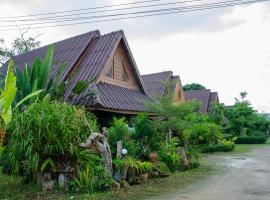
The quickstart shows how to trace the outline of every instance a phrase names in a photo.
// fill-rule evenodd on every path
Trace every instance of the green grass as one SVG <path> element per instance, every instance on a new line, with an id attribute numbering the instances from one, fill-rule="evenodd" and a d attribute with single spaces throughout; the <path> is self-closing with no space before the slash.
<path id="1" fill-rule="evenodd" d="M 206 153 L 202 155 L 205 155 L 209 154 L 222 155 L 235 155 L 240 154 L 247 153 L 255 149 L 259 148 L 270 147 L 270 139 L 269 139 L 265 142 L 267 143 L 261 144 L 235 144 L 235 149 L 233 151 L 229 152 L 222 152 Z"/>
<path id="2" fill-rule="evenodd" d="M 40 188 L 34 185 L 24 185 L 19 177 L 3 175 L 0 171 L 0 199 L 10 199 L 14 200 L 19 199 L 29 200 L 36 199 L 44 200 L 51 199 L 74 199 L 99 200 L 108 199 L 113 200 L 120 199 L 118 200 L 125 199 L 133 200 L 138 199 L 147 199 L 147 197 L 157 195 L 161 193 L 169 192 L 173 190 L 182 188 L 188 184 L 201 178 L 210 172 L 211 168 L 208 166 L 200 166 L 200 167 L 187 171 L 175 173 L 171 174 L 169 177 L 165 178 L 151 179 L 145 184 L 133 186 L 128 189 L 121 189 L 117 191 L 111 191 L 102 193 L 90 194 L 86 194 L 76 195 L 58 191 L 50 192 L 42 192 Z"/>
<path id="3" fill-rule="evenodd" d="M 259 148 L 270 146 L 270 141 L 269 139 L 265 142 L 267 143 L 261 144 L 236 144 L 236 146 L 234 152 L 235 153 L 245 153 L 249 152 L 254 149 Z"/>

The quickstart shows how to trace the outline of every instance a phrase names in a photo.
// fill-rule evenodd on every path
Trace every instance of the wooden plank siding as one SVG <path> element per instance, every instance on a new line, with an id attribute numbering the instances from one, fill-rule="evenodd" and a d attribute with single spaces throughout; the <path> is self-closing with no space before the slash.
<path id="1" fill-rule="evenodd" d="M 115 51 L 107 66 L 105 66 L 97 82 L 105 82 L 111 84 L 117 85 L 123 87 L 134 90 L 139 90 L 139 86 L 135 73 L 128 56 L 122 41 L 121 41 Z M 127 80 L 123 80 L 123 72 L 124 74 L 123 68 L 124 68 L 128 77 L 128 79 Z M 108 75 L 111 69 L 113 72 L 112 77 L 109 77 Z"/>
<path id="2" fill-rule="evenodd" d="M 179 104 L 185 102 L 184 92 L 183 92 L 181 84 L 178 82 L 177 81 L 175 88 L 173 99 L 173 101 L 175 104 Z"/>

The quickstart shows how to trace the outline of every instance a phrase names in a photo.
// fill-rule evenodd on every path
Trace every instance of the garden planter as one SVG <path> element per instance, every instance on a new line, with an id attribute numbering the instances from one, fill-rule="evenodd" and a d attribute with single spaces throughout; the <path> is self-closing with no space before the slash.
<path id="1" fill-rule="evenodd" d="M 145 174 L 142 174 L 139 176 L 141 184 L 142 183 L 144 183 L 148 181 L 148 177 L 149 177 L 148 173 L 143 173 Z"/>
<path id="2" fill-rule="evenodd" d="M 1 128 L 0 131 L 0 146 L 3 142 L 5 133 Z"/>
<path id="3" fill-rule="evenodd" d="M 157 161 L 157 156 L 158 156 L 157 152 L 151 152 L 149 155 L 149 160 L 154 163 Z"/>

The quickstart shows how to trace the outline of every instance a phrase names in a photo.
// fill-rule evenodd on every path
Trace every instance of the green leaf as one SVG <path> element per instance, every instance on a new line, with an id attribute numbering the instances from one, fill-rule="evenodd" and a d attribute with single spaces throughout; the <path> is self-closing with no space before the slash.
<path id="1" fill-rule="evenodd" d="M 31 85 L 33 85 L 36 80 L 37 79 L 40 72 L 41 66 L 42 66 L 42 62 L 40 58 L 36 58 L 32 67 L 31 76 Z"/>
<path id="2" fill-rule="evenodd" d="M 5 83 L 5 88 L 3 92 L 2 90 L 2 94 L 0 98 L 0 102 L 1 116 L 6 124 L 7 124 L 11 121 L 12 115 L 12 111 L 11 106 L 16 94 L 17 89 L 16 86 L 16 77 L 13 72 L 12 70 L 14 67 L 14 62 L 11 60 L 10 59 L 8 67 L 7 72 Z"/>
<path id="3" fill-rule="evenodd" d="M 13 110 L 17 109 L 19 106 L 29 99 L 30 99 L 37 96 L 45 90 L 39 90 L 37 91 L 36 91 L 28 95 L 21 100 L 17 103 Z"/>
<path id="4" fill-rule="evenodd" d="M 73 88 L 72 91 L 74 94 L 78 94 L 77 95 L 82 93 L 86 88 L 87 90 L 87 88 L 89 84 L 89 83 L 83 80 L 80 80 L 80 82 L 79 80 Z"/>
<path id="5" fill-rule="evenodd" d="M 49 159 L 46 159 L 43 163 L 41 167 L 41 172 L 45 172 L 44 171 L 47 167 L 49 165 L 54 173 L 56 170 L 53 160 L 51 158 L 47 158 Z"/>
<path id="6" fill-rule="evenodd" d="M 44 88 L 46 84 L 47 80 L 52 64 L 52 59 L 54 50 L 54 46 L 53 45 L 49 46 L 49 47 L 43 63 L 42 64 L 39 75 L 38 80 L 39 78 L 38 85 L 38 89 Z"/>

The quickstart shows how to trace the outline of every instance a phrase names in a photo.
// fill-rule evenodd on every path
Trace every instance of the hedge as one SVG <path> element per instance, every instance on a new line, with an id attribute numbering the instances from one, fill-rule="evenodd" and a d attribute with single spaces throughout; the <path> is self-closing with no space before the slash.
<path id="1" fill-rule="evenodd" d="M 267 138 L 266 136 L 239 136 L 235 142 L 237 144 L 262 144 L 266 142 Z"/>
<path id="2" fill-rule="evenodd" d="M 235 145 L 233 144 L 228 145 L 220 144 L 209 144 L 211 145 L 206 145 L 202 147 L 201 148 L 201 152 L 204 153 L 222 152 L 229 152 L 234 150 Z"/>

